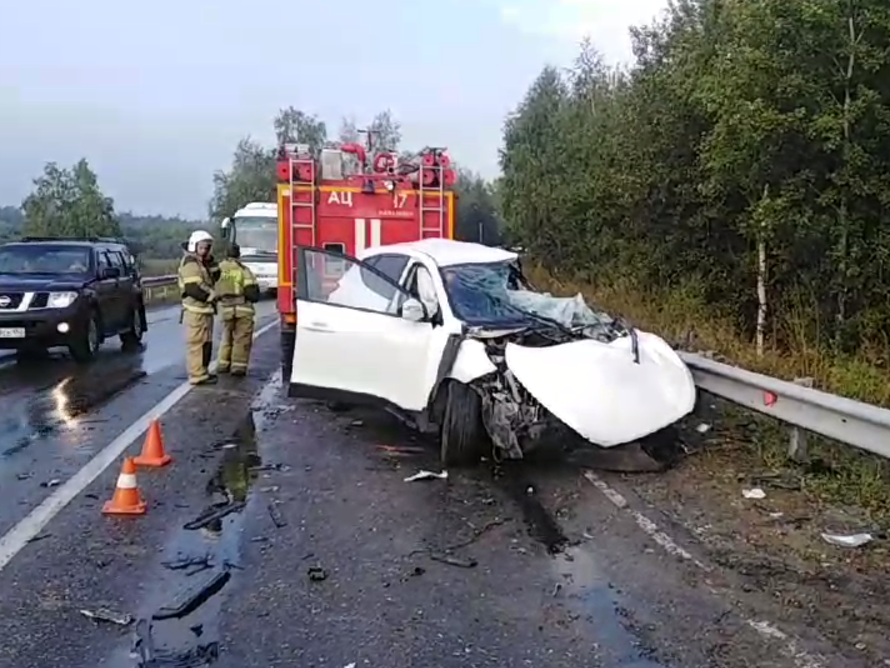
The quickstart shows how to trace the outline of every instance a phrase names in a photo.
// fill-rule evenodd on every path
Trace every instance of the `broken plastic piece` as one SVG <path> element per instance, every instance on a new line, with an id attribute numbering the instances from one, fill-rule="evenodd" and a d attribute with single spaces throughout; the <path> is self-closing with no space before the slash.
<path id="1" fill-rule="evenodd" d="M 829 544 L 840 547 L 848 547 L 852 548 L 864 546 L 874 540 L 874 536 L 869 533 L 859 533 L 846 535 L 823 533 L 820 536 Z"/>
<path id="2" fill-rule="evenodd" d="M 476 567 L 479 563 L 474 559 L 470 558 L 464 559 L 445 554 L 431 554 L 429 559 L 454 566 L 467 569 Z"/>
<path id="3" fill-rule="evenodd" d="M 444 480 L 448 478 L 448 474 L 446 470 L 439 473 L 423 470 L 422 470 L 417 473 L 404 479 L 404 482 L 410 482 L 422 480 L 426 480 L 439 479 Z"/>
<path id="4" fill-rule="evenodd" d="M 180 618 L 190 613 L 199 607 L 211 597 L 220 591 L 231 578 L 231 572 L 224 570 L 211 575 L 203 581 L 184 591 L 170 603 L 161 607 L 153 614 L 152 619 L 157 620 L 162 620 L 174 618 Z"/>
<path id="5" fill-rule="evenodd" d="M 196 530 L 207 526 L 215 520 L 221 519 L 229 514 L 243 510 L 246 506 L 246 502 L 236 502 L 234 503 L 228 503 L 221 505 L 212 506 L 203 512 L 195 519 L 187 523 L 182 527 L 186 530 Z"/>
<path id="6" fill-rule="evenodd" d="M 765 492 L 760 488 L 742 489 L 742 494 L 744 498 L 749 499 L 764 499 L 766 496 Z"/>
<path id="7" fill-rule="evenodd" d="M 129 613 L 118 613 L 106 608 L 100 608 L 94 611 L 83 609 L 79 610 L 81 614 L 97 622 L 108 622 L 124 626 L 130 625 L 135 620 Z"/>

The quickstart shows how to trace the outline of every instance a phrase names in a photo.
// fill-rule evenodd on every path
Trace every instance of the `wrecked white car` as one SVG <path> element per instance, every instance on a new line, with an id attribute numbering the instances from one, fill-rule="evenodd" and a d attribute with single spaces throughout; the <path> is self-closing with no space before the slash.
<path id="1" fill-rule="evenodd" d="M 645 441 L 665 431 L 693 410 L 697 393 L 687 366 L 665 341 L 588 307 L 580 295 L 565 299 L 534 291 L 522 276 L 516 253 L 472 243 L 431 239 L 367 249 L 360 260 L 317 248 L 299 248 L 297 301 L 298 321 L 289 394 L 349 403 L 377 403 L 423 430 L 439 430 L 444 465 L 472 464 L 484 456 L 500 459 L 521 459 L 538 448 L 567 447 L 570 440 L 581 440 L 617 454 L 622 470 L 654 470 L 661 466 L 646 456 Z"/>

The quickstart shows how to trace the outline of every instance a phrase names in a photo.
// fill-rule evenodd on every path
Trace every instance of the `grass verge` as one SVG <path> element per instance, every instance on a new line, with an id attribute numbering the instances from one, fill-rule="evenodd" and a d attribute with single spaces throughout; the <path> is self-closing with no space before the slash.
<path id="1" fill-rule="evenodd" d="M 801 344 L 796 350 L 767 349 L 763 356 L 758 356 L 752 343 L 741 337 L 730 320 L 715 313 L 695 297 L 694 291 L 681 290 L 642 294 L 627 284 L 594 285 L 551 274 L 539 267 L 533 267 L 527 273 L 537 287 L 562 295 L 581 293 L 588 301 L 611 313 L 621 314 L 642 329 L 654 332 L 671 342 L 695 340 L 692 349 L 714 351 L 735 365 L 772 376 L 789 380 L 799 377 L 813 377 L 816 387 L 825 391 L 882 406 L 890 406 L 890 374 L 885 367 L 888 351 L 864 351 L 861 358 L 832 356 L 814 345 Z M 839 443 L 811 436 L 809 446 L 812 459 L 819 464 L 799 471 L 802 491 L 818 503 L 830 502 L 856 505 L 866 510 L 883 524 L 890 522 L 890 462 Z M 759 464 L 765 468 L 776 469 L 791 466 L 786 454 L 788 441 L 787 430 L 772 419 L 731 410 L 724 417 L 729 422 L 743 421 L 749 424 L 754 420 L 758 426 L 756 439 L 743 438 L 737 447 L 755 451 Z"/>

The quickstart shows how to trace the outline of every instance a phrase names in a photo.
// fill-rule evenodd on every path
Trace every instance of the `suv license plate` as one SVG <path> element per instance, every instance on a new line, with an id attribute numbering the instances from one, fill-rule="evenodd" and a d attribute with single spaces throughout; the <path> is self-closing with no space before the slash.
<path id="1" fill-rule="evenodd" d="M 10 339 L 15 338 L 25 338 L 25 328 L 0 328 L 0 338 Z"/>

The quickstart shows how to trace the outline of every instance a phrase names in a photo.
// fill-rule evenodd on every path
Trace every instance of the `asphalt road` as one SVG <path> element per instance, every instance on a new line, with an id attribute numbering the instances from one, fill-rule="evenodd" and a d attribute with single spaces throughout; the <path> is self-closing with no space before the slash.
<path id="1" fill-rule="evenodd" d="M 288 400 L 278 377 L 278 336 L 274 328 L 257 339 L 250 376 L 191 391 L 157 409 L 173 464 L 161 471 L 140 471 L 137 481 L 150 506 L 145 517 L 114 519 L 100 515 L 119 475 L 119 456 L 92 480 L 78 477 L 118 443 L 123 429 L 145 427 L 141 417 L 183 384 L 181 336 L 174 308 L 154 313 L 145 352 L 128 357 L 111 344 L 99 364 L 84 372 L 59 359 L 41 369 L 2 367 L 0 376 L 4 408 L 0 431 L 0 487 L 5 493 L 0 522 L 0 668 L 186 667 L 191 666 L 337 668 L 461 667 L 718 668 L 853 668 L 876 665 L 827 644 L 809 627 L 784 621 L 782 605 L 769 591 L 750 591 L 732 574 L 710 563 L 693 540 L 669 523 L 654 525 L 632 489 L 634 478 L 588 475 L 572 464 L 496 467 L 449 473 L 447 480 L 404 481 L 422 469 L 438 472 L 434 441 L 414 436 L 383 414 L 364 410 L 337 412 L 314 402 Z M 132 616 L 132 622 L 92 621 L 83 612 Z M 129 452 L 138 451 L 142 438 L 138 432 Z M 26 543 L 29 527 L 40 528 Z"/>

